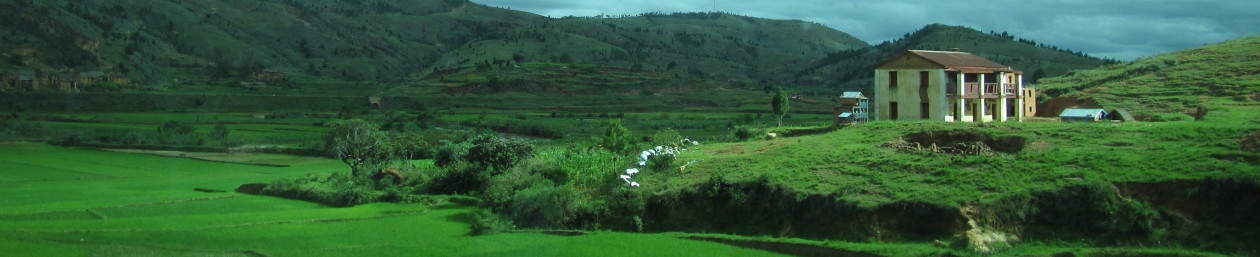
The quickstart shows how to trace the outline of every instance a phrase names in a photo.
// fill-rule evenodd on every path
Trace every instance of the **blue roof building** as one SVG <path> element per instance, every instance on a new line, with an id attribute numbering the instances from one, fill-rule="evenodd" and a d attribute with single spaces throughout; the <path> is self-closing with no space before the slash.
<path id="1" fill-rule="evenodd" d="M 1103 109 L 1089 109 L 1067 108 L 1059 116 L 1062 122 L 1095 122 L 1103 120 L 1107 118 L 1108 112 Z"/>

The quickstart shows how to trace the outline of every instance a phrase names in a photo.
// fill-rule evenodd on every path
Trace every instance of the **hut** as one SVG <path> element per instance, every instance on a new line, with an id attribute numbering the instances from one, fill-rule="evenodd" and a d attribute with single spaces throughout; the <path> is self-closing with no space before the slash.
<path id="1" fill-rule="evenodd" d="M 1097 122 L 1107 118 L 1108 112 L 1103 109 L 1091 109 L 1071 108 L 1067 108 L 1059 115 L 1061 122 Z"/>

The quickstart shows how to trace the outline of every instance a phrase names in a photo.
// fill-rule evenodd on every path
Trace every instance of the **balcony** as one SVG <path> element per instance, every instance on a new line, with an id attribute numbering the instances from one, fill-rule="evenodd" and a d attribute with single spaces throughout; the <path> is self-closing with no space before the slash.
<path id="1" fill-rule="evenodd" d="M 1018 86 L 1014 84 L 985 83 L 968 82 L 970 83 L 963 83 L 963 89 L 962 98 L 984 98 L 988 99 L 999 98 L 1014 98 L 1018 97 Z M 958 96 L 957 88 L 949 87 L 946 92 L 950 96 Z"/>

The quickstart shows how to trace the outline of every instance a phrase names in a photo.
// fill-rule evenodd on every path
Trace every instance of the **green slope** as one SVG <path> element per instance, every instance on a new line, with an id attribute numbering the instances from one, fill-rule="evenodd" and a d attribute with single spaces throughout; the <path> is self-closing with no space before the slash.
<path id="1" fill-rule="evenodd" d="M 1198 48 L 1157 55 L 1125 63 L 1105 66 L 1097 69 L 1077 71 L 1061 77 L 1044 79 L 1041 87 L 1048 97 L 1068 96 L 1084 99 L 1091 99 L 1106 108 L 1126 108 L 1136 115 L 1149 116 L 1164 113 L 1183 113 L 1199 107 L 1215 109 L 1225 105 L 1254 104 L 1260 97 L 1260 36 L 1253 36 Z"/>
<path id="2" fill-rule="evenodd" d="M 874 65 L 905 50 L 950 50 L 954 48 L 980 56 L 1025 72 L 1025 83 L 1035 83 L 1038 77 L 1061 75 L 1071 70 L 1095 68 L 1107 62 L 1100 59 L 1023 39 L 1018 39 L 1007 34 L 985 33 L 971 28 L 938 24 L 930 24 L 897 40 L 882 43 L 869 48 L 852 51 L 845 51 L 833 53 L 797 74 L 801 85 L 822 85 L 850 90 L 869 90 Z"/>

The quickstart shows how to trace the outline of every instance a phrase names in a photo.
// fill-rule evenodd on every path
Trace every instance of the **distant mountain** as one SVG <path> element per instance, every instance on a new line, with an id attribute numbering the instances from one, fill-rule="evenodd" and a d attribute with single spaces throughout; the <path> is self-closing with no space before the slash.
<path id="1" fill-rule="evenodd" d="M 843 88 L 849 90 L 866 90 L 872 85 L 873 66 L 882 61 L 906 50 L 938 50 L 945 51 L 954 49 L 975 54 L 1025 72 L 1024 83 L 1034 84 L 1038 78 L 1061 75 L 1073 70 L 1094 68 L 1111 61 L 1101 59 L 1024 39 L 1018 39 L 1006 33 L 986 33 L 965 27 L 936 24 L 931 24 L 893 41 L 886 42 L 867 48 L 833 53 L 800 72 L 797 77 L 802 81 L 797 84 L 807 85 L 812 84 Z"/>
<path id="2" fill-rule="evenodd" d="M 1040 86 L 1046 97 L 1071 97 L 1083 100 L 1087 99 L 1109 109 L 1125 108 L 1139 116 L 1149 116 L 1165 113 L 1183 113 L 1198 112 L 1194 109 L 1215 103 L 1244 102 L 1260 101 L 1260 36 L 1253 36 L 1198 48 L 1157 55 L 1119 64 L 1104 66 L 1096 69 L 1071 72 L 1066 76 L 1044 79 Z"/>
<path id="3" fill-rule="evenodd" d="M 510 60 L 530 62 L 580 63 L 624 67 L 639 66 L 646 70 L 683 74 L 693 78 L 723 81 L 765 81 L 769 83 L 789 83 L 795 72 L 814 60 L 833 52 L 866 48 L 868 44 L 850 35 L 819 24 L 787 20 L 772 20 L 720 13 L 684 13 L 680 14 L 646 14 L 637 16 L 614 18 L 564 18 L 546 21 L 538 25 L 518 28 L 491 34 L 447 54 L 438 67 L 448 68 L 496 60 Z"/>
<path id="4" fill-rule="evenodd" d="M 478 5 L 462 0 L 369 1 L 357 0 L 269 0 L 247 1 L 210 0 L 200 1 L 176 0 L 157 1 L 145 0 L 94 1 L 60 0 L 15 0 L 0 2 L 0 49 L 9 58 L 1 67 L 11 69 L 32 68 L 111 69 L 125 73 L 137 80 L 151 82 L 168 81 L 179 74 L 189 74 L 193 77 L 242 77 L 262 69 L 343 80 L 389 80 L 428 69 L 446 53 L 488 33 L 524 26 L 546 20 L 543 16 Z"/>
<path id="5" fill-rule="evenodd" d="M 476 67 L 510 67 L 530 63 L 553 63 L 604 67 L 633 72 L 650 72 L 655 79 L 677 78 L 675 85 L 714 83 L 759 90 L 774 85 L 796 86 L 810 90 L 866 89 L 869 85 L 872 65 L 904 49 L 962 49 L 1026 71 L 1032 76 L 1061 74 L 1069 70 L 1098 67 L 1102 60 L 998 34 L 989 34 L 962 27 L 930 25 L 899 40 L 872 46 L 847 34 L 816 23 L 788 20 L 773 20 L 722 13 L 645 14 L 636 16 L 550 18 L 528 13 L 490 7 L 461 0 L 376 1 L 372 0 L 165 0 L 76 1 L 72 0 L 13 0 L 0 3 L 0 70 L 102 70 L 129 77 L 137 83 L 178 90 L 183 85 L 219 85 L 238 80 L 248 80 L 265 70 L 282 74 L 292 87 L 362 81 L 409 84 Z M 455 87 L 449 78 L 437 83 Z M 464 85 L 485 84 L 478 80 Z"/>

